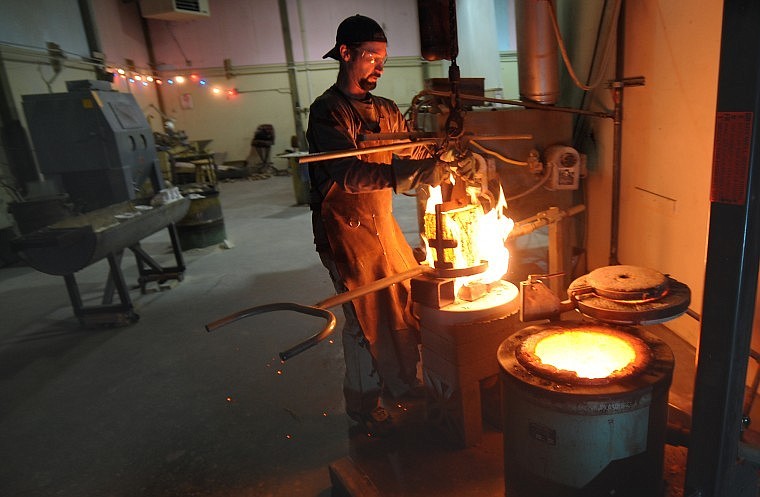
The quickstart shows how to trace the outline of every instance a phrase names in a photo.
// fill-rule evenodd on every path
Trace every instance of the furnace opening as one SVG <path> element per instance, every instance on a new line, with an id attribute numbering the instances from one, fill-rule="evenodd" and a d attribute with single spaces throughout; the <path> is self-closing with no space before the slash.
<path id="1" fill-rule="evenodd" d="M 634 375 L 643 369 L 649 362 L 650 353 L 646 344 L 636 337 L 616 330 L 580 326 L 570 330 L 542 332 L 530 337 L 522 344 L 518 352 L 518 360 L 530 371 L 546 378 L 556 381 L 584 384 L 603 384 Z"/>

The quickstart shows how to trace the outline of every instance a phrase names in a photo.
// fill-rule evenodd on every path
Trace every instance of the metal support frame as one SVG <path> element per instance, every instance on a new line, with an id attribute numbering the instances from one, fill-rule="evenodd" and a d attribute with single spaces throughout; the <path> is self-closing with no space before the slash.
<path id="1" fill-rule="evenodd" d="M 106 258 L 109 266 L 108 278 L 105 285 L 100 305 L 85 306 L 83 302 L 77 281 L 74 273 L 63 275 L 74 313 L 84 327 L 103 325 L 118 326 L 126 325 L 139 321 L 139 316 L 135 311 L 121 267 L 124 249 L 107 254 Z M 176 266 L 164 268 L 146 253 L 141 247 L 139 242 L 127 248 L 135 255 L 139 275 L 138 281 L 142 294 L 146 293 L 146 284 L 155 281 L 160 284 L 170 280 L 182 281 L 185 268 L 184 260 L 178 238 L 176 227 L 173 223 L 168 226 Z M 114 304 L 114 293 L 118 294 L 119 302 Z"/>
<path id="2" fill-rule="evenodd" d="M 172 244 L 172 248 L 176 263 L 176 266 L 164 268 L 151 258 L 141 247 L 139 243 L 128 248 L 135 254 L 139 276 L 138 281 L 142 294 L 146 293 L 146 287 L 147 283 L 155 281 L 160 284 L 171 279 L 182 281 L 185 268 L 182 252 L 179 241 L 177 229 L 175 224 L 171 224 L 167 226 Z"/>
<path id="3" fill-rule="evenodd" d="M 545 226 L 549 226 L 548 233 L 549 237 L 548 246 L 548 274 L 542 276 L 549 279 L 549 286 L 556 297 L 561 299 L 565 296 L 565 292 L 574 274 L 570 271 L 566 270 L 567 254 L 564 248 L 567 235 L 567 228 L 564 222 L 565 218 L 578 214 L 585 211 L 585 205 L 579 204 L 562 211 L 557 207 L 551 207 L 517 223 L 512 231 L 508 234 L 508 239 L 513 239 L 533 232 L 537 229 Z"/>
<path id="4" fill-rule="evenodd" d="M 106 256 L 109 266 L 109 274 L 103 294 L 100 305 L 85 306 L 83 302 L 75 274 L 63 275 L 75 316 L 79 319 L 81 325 L 86 327 L 100 325 L 117 325 L 121 326 L 133 323 L 139 319 L 139 315 L 134 312 L 134 308 L 120 267 L 123 251 L 116 253 L 111 253 Z M 114 305 L 113 300 L 114 289 L 118 292 L 120 303 Z"/>
<path id="5" fill-rule="evenodd" d="M 757 495 L 758 466 L 741 456 L 742 403 L 744 395 L 758 277 L 760 217 L 760 147 L 758 119 L 760 115 L 760 76 L 757 69 L 760 58 L 760 3 L 750 0 L 726 0 L 724 6 L 711 195 L 711 205 L 702 320 L 693 406 L 692 433 L 686 468 L 685 495 L 704 497 L 748 497 Z"/>

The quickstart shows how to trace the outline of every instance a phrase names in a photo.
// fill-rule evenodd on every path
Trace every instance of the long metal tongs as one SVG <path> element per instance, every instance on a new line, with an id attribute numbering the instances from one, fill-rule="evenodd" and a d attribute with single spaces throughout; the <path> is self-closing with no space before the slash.
<path id="1" fill-rule="evenodd" d="M 335 315 L 328 309 L 360 297 L 433 270 L 429 265 L 420 265 L 404 272 L 386 277 L 359 288 L 332 296 L 319 302 L 312 306 L 289 302 L 265 304 L 244 309 L 205 325 L 206 330 L 210 332 L 245 318 L 265 313 L 277 311 L 291 311 L 323 318 L 327 324 L 317 333 L 305 340 L 279 353 L 280 360 L 285 361 L 316 345 L 327 337 L 333 332 L 337 322 Z"/>
<path id="2" fill-rule="evenodd" d="M 431 138 L 423 138 L 415 141 L 406 141 L 385 145 L 362 148 L 356 148 L 334 151 L 313 153 L 299 157 L 299 164 L 303 164 L 321 161 L 355 156 L 380 152 L 384 152 L 415 147 L 426 145 L 436 145 L 438 140 Z M 399 133 L 398 136 L 402 138 L 408 137 L 409 133 Z"/>

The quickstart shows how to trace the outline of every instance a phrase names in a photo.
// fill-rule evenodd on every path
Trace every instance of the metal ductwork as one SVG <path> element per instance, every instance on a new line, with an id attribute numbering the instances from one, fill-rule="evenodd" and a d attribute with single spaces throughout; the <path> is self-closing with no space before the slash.
<path id="1" fill-rule="evenodd" d="M 551 3 L 547 0 L 516 0 L 515 3 L 519 82 L 519 91 L 521 100 L 550 105 L 556 104 L 559 97 L 559 79 L 558 46 L 553 30 L 551 16 Z"/>

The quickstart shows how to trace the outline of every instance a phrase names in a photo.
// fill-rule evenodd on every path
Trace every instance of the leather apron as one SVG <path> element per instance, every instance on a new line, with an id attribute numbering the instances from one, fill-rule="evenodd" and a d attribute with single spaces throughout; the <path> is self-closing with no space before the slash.
<path id="1" fill-rule="evenodd" d="M 349 193 L 333 183 L 322 202 L 321 214 L 328 237 L 334 261 L 349 290 L 353 290 L 385 277 L 406 271 L 418 265 L 412 251 L 392 213 L 392 189 L 388 188 L 364 193 Z M 379 329 L 385 328 L 389 330 L 410 329 L 419 330 L 419 324 L 412 312 L 410 284 L 408 280 L 353 300 L 357 316 L 367 340 L 372 344 L 376 341 Z M 392 155 L 388 152 L 361 156 L 362 160 L 383 163 L 390 163 Z M 378 141 L 363 141 L 360 146 L 367 147 L 379 145 Z"/>

